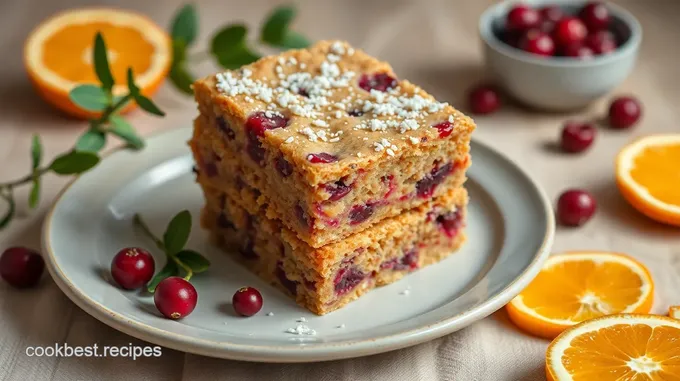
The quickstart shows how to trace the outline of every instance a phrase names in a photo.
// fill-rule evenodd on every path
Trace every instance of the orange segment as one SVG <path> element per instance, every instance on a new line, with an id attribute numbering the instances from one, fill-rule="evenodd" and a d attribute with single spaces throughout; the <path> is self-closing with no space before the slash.
<path id="1" fill-rule="evenodd" d="M 589 320 L 566 330 L 549 345 L 546 354 L 546 376 L 549 381 L 590 381 L 594 380 L 603 381 L 625 380 L 634 381 L 680 381 L 680 348 L 677 344 L 680 340 L 680 321 L 655 315 L 619 314 Z"/>
<path id="2" fill-rule="evenodd" d="M 668 135 L 653 135 L 645 137 L 623 148 L 617 157 L 616 166 L 617 185 L 624 198 L 634 207 L 642 213 L 660 222 L 680 226 L 680 164 L 680 134 L 672 134 Z"/>
<path id="3" fill-rule="evenodd" d="M 69 91 L 78 84 L 87 83 L 99 84 L 92 63 L 92 53 L 94 37 L 97 32 L 101 32 L 106 43 L 109 62 L 116 84 L 113 91 L 116 96 L 127 92 L 126 73 L 128 67 L 132 67 L 136 81 L 143 94 L 150 96 L 155 92 L 167 74 L 171 63 L 171 44 L 168 35 L 158 26 L 144 16 L 128 11 L 109 9 L 95 9 L 77 9 L 58 14 L 40 24 L 31 34 L 25 44 L 24 56 L 26 68 L 31 79 L 38 92 L 46 101 L 70 115 L 85 118 L 96 116 L 98 114 L 82 110 L 73 104 L 68 97 Z"/>
<path id="4" fill-rule="evenodd" d="M 569 327 L 589 319 L 622 312 L 647 312 L 651 309 L 653 297 L 653 283 L 648 271 L 642 264 L 625 255 L 605 252 L 576 252 L 551 256 L 546 262 L 545 266 L 529 286 L 516 297 L 506 306 L 510 319 L 518 326 L 524 330 L 540 337 L 553 338 Z"/>

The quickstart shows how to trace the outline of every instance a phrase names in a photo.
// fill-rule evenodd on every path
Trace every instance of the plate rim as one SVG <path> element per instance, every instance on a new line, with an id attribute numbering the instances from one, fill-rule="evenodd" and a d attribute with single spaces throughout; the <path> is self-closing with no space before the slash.
<path id="1" fill-rule="evenodd" d="M 323 343 L 315 343 L 313 348 L 302 345 L 289 346 L 236 344 L 222 341 L 214 341 L 173 333 L 148 324 L 132 321 L 91 298 L 72 283 L 57 264 L 55 254 L 50 245 L 50 229 L 56 209 L 68 190 L 80 179 L 81 175 L 76 176 L 65 185 L 56 196 L 43 221 L 41 235 L 41 246 L 48 271 L 59 288 L 74 304 L 99 321 L 121 332 L 144 341 L 179 351 L 212 357 L 242 361 L 284 363 L 298 363 L 336 360 L 360 357 L 392 351 L 416 345 L 445 336 L 486 317 L 499 310 L 533 280 L 550 254 L 555 234 L 555 220 L 552 206 L 546 194 L 531 175 L 506 155 L 480 140 L 473 138 L 471 144 L 480 146 L 498 157 L 523 176 L 525 181 L 536 191 L 546 219 L 546 229 L 540 246 L 525 269 L 494 296 L 487 299 L 479 305 L 433 323 L 375 338 L 350 340 L 342 342 Z M 151 140 L 167 134 L 176 133 L 190 127 L 181 127 L 162 131 L 148 135 L 146 139 Z M 118 146 L 101 155 L 101 161 L 120 151 L 125 151 L 125 146 Z"/>

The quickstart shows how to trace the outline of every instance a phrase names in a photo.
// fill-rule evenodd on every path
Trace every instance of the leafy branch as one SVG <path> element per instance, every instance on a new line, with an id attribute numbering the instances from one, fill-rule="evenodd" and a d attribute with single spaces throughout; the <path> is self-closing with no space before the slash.
<path id="1" fill-rule="evenodd" d="M 149 292 L 153 293 L 157 285 L 164 279 L 171 276 L 178 276 L 180 273 L 180 268 L 184 273 L 184 279 L 189 281 L 194 274 L 200 273 L 205 271 L 209 268 L 210 264 L 209 260 L 199 253 L 195 251 L 184 248 L 188 240 L 191 231 L 192 221 L 191 214 L 185 210 L 173 217 L 166 229 L 161 240 L 155 236 L 139 214 L 135 214 L 133 220 L 133 224 L 138 228 L 149 238 L 153 241 L 158 248 L 166 254 L 166 264 L 154 277 L 147 286 Z"/>
<path id="2" fill-rule="evenodd" d="M 214 58 L 224 69 L 236 69 L 242 66 L 253 62 L 263 56 L 252 48 L 253 42 L 248 41 L 248 28 L 243 24 L 234 24 L 225 26 L 212 35 L 209 50 L 190 54 L 188 52 L 198 34 L 198 15 L 193 5 L 187 4 L 176 14 L 171 25 L 171 34 L 173 46 L 173 59 L 169 76 L 170 80 L 178 90 L 188 94 L 192 94 L 191 85 L 195 79 L 187 68 L 190 62 L 202 61 L 208 58 Z M 268 16 L 262 26 L 258 38 L 255 42 L 279 49 L 289 49 L 304 48 L 310 45 L 309 40 L 299 33 L 289 28 L 296 15 L 296 9 L 291 6 L 281 6 L 274 9 Z"/>
<path id="3" fill-rule="evenodd" d="M 50 172 L 59 175 L 71 175 L 82 174 L 97 165 L 100 160 L 98 153 L 106 144 L 107 134 L 112 134 L 125 141 L 130 148 L 139 149 L 144 147 L 144 141 L 137 134 L 132 126 L 117 113 L 132 100 L 144 110 L 155 115 L 163 116 L 164 114 L 151 100 L 142 94 L 135 83 L 132 68 L 128 68 L 127 75 L 128 93 L 122 96 L 116 96 L 112 93 L 116 82 L 109 67 L 106 45 L 101 33 L 97 33 L 94 40 L 93 59 L 95 72 L 100 83 L 99 85 L 89 84 L 78 85 L 70 91 L 69 96 L 72 102 L 82 109 L 100 113 L 98 117 L 89 120 L 89 129 L 78 138 L 73 149 L 58 156 L 48 166 L 41 166 L 43 149 L 39 135 L 33 135 L 31 146 L 31 173 L 18 179 L 0 183 L 0 197 L 7 205 L 5 213 L 0 219 L 0 229 L 6 227 L 13 219 L 16 209 L 16 203 L 14 193 L 15 188 L 27 184 L 32 184 L 28 202 L 29 207 L 33 209 L 39 204 L 42 176 Z"/>

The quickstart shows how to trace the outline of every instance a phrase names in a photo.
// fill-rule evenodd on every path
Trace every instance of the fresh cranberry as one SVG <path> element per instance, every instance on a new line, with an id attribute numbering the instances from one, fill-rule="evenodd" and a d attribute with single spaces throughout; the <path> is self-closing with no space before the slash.
<path id="1" fill-rule="evenodd" d="M 259 254 L 254 250 L 254 240 L 251 238 L 247 238 L 243 244 L 239 251 L 242 256 L 247 259 L 257 259 L 259 258 Z"/>
<path id="2" fill-rule="evenodd" d="M 555 45 L 554 41 L 550 35 L 537 29 L 532 29 L 526 33 L 520 44 L 520 49 L 532 54 L 540 56 L 552 56 L 555 52 Z"/>
<path id="3" fill-rule="evenodd" d="M 448 137 L 452 132 L 453 130 L 453 124 L 447 120 L 437 124 L 432 127 L 436 128 L 439 132 L 439 137 L 442 138 Z"/>
<path id="4" fill-rule="evenodd" d="M 304 226 L 309 230 L 311 230 L 313 226 L 313 222 L 311 218 L 307 212 L 299 205 L 296 205 L 295 209 L 295 213 L 300 223 Z"/>
<path id="5" fill-rule="evenodd" d="M 308 160 L 312 163 L 328 163 L 337 162 L 339 159 L 335 156 L 331 154 L 323 152 L 321 153 L 313 153 L 308 155 Z"/>
<path id="6" fill-rule="evenodd" d="M 41 276 L 44 269 L 44 260 L 39 254 L 27 248 L 21 247 L 12 247 L 5 250 L 0 258 L 0 276 L 10 285 L 17 288 L 26 288 L 31 287 L 37 284 Z"/>
<path id="7" fill-rule="evenodd" d="M 275 166 L 277 170 L 282 177 L 286 177 L 290 176 L 293 172 L 293 168 L 291 164 L 284 158 L 281 156 L 277 158 L 275 162 Z"/>
<path id="8" fill-rule="evenodd" d="M 243 287 L 236 291 L 232 298 L 232 304 L 235 312 L 245 317 L 249 317 L 254 315 L 261 310 L 263 304 L 263 300 L 262 296 L 258 290 L 252 287 Z"/>
<path id="9" fill-rule="evenodd" d="M 347 195 L 352 189 L 352 187 L 345 184 L 341 179 L 333 183 L 329 183 L 324 185 L 324 189 L 331 195 L 329 199 L 331 201 L 337 201 L 341 199 Z"/>
<path id="10" fill-rule="evenodd" d="M 596 135 L 596 129 L 590 124 L 572 121 L 569 121 L 564 125 L 561 136 L 561 146 L 564 151 L 574 153 L 581 152 L 590 147 L 594 140 Z"/>
<path id="11" fill-rule="evenodd" d="M 358 109 L 353 109 L 348 112 L 348 115 L 356 117 L 360 117 L 360 116 L 364 115 L 364 112 L 362 110 Z"/>
<path id="12" fill-rule="evenodd" d="M 458 210 L 452 212 L 448 212 L 437 217 L 436 222 L 449 238 L 455 237 L 464 224 L 460 211 Z"/>
<path id="13" fill-rule="evenodd" d="M 225 118 L 221 116 L 216 117 L 218 127 L 225 135 L 229 140 L 234 140 L 235 138 L 235 133 L 228 122 L 227 122 Z"/>
<path id="14" fill-rule="evenodd" d="M 545 21 L 549 21 L 555 23 L 559 22 L 565 15 L 564 11 L 557 5 L 551 5 L 541 8 L 539 11 L 541 18 Z"/>
<path id="15" fill-rule="evenodd" d="M 494 87 L 486 85 L 479 85 L 474 87 L 469 91 L 468 100 L 470 110 L 476 114 L 489 114 L 495 112 L 501 105 L 500 97 L 497 91 Z"/>
<path id="16" fill-rule="evenodd" d="M 337 295 L 341 295 L 345 294 L 353 289 L 362 282 L 366 275 L 355 267 L 349 268 L 343 268 L 338 271 L 334 280 L 334 290 Z"/>
<path id="17" fill-rule="evenodd" d="M 369 218 L 373 214 L 375 207 L 371 204 L 367 204 L 363 205 L 357 205 L 353 206 L 349 213 L 349 219 L 351 225 L 355 225 L 363 222 Z"/>
<path id="18" fill-rule="evenodd" d="M 360 77 L 359 83 L 359 87 L 367 91 L 373 90 L 372 89 L 385 92 L 386 91 L 397 86 L 397 80 L 389 74 L 385 73 L 379 73 L 371 75 L 365 74 Z"/>
<path id="19" fill-rule="evenodd" d="M 181 277 L 173 276 L 163 280 L 158 284 L 154 293 L 154 302 L 158 310 L 167 318 L 176 320 L 188 316 L 195 309 L 198 299 L 198 295 L 193 285 Z"/>
<path id="20" fill-rule="evenodd" d="M 282 262 L 278 261 L 275 274 L 282 286 L 283 286 L 293 295 L 297 295 L 297 282 L 290 280 L 287 276 L 283 268 Z"/>
<path id="21" fill-rule="evenodd" d="M 573 44 L 569 44 L 565 46 L 561 47 L 560 51 L 563 56 L 570 57 L 574 57 L 582 59 L 586 59 L 591 58 L 595 55 L 594 51 L 588 46 L 581 43 L 575 43 Z"/>
<path id="22" fill-rule="evenodd" d="M 583 21 L 590 31 L 596 31 L 606 29 L 609 25 L 611 18 L 606 5 L 600 2 L 590 2 L 580 11 L 579 16 Z"/>
<path id="23" fill-rule="evenodd" d="M 594 197 L 589 193 L 582 190 L 572 189 L 565 192 L 560 195 L 557 205 L 557 216 L 560 223 L 567 226 L 580 226 L 589 220 L 594 214 L 596 210 L 596 202 Z"/>
<path id="24" fill-rule="evenodd" d="M 514 30 L 525 31 L 533 28 L 538 27 L 541 21 L 541 14 L 536 10 L 524 4 L 520 4 L 513 7 L 507 15 L 507 30 Z"/>
<path id="25" fill-rule="evenodd" d="M 289 119 L 280 114 L 269 111 L 265 112 L 261 111 L 253 114 L 247 119 L 245 127 L 246 127 L 248 144 L 247 143 L 246 149 L 250 157 L 256 162 L 262 166 L 265 154 L 265 150 L 262 146 L 259 138 L 263 136 L 266 130 L 286 127 L 289 123 Z"/>
<path id="26" fill-rule="evenodd" d="M 609 110 L 609 124 L 613 127 L 619 129 L 623 129 L 631 127 L 640 119 L 642 112 L 642 105 L 636 98 L 628 96 L 616 98 L 611 104 Z"/>
<path id="27" fill-rule="evenodd" d="M 235 226 L 233 224 L 226 216 L 222 211 L 218 216 L 217 221 L 218 226 L 223 229 L 231 229 L 236 230 Z"/>
<path id="28" fill-rule="evenodd" d="M 563 46 L 565 45 L 582 42 L 588 34 L 588 30 L 581 20 L 574 17 L 566 17 L 559 21 L 556 26 L 554 33 L 555 40 L 558 44 Z"/>
<path id="29" fill-rule="evenodd" d="M 616 39 L 613 33 L 609 31 L 602 30 L 590 35 L 586 38 L 585 43 L 589 48 L 591 48 L 596 55 L 608 54 L 614 52 L 617 48 L 617 44 Z"/>
<path id="30" fill-rule="evenodd" d="M 453 166 L 450 162 L 440 167 L 437 165 L 432 169 L 430 173 L 416 183 L 416 187 L 417 195 L 422 198 L 428 198 L 432 197 L 437 186 L 443 182 L 447 176 L 453 171 Z"/>
<path id="31" fill-rule="evenodd" d="M 151 254 L 147 251 L 140 248 L 131 247 L 120 250 L 114 257 L 111 263 L 111 273 L 114 280 L 123 288 L 129 290 L 137 289 L 143 287 L 153 276 L 155 269 L 155 263 Z"/>

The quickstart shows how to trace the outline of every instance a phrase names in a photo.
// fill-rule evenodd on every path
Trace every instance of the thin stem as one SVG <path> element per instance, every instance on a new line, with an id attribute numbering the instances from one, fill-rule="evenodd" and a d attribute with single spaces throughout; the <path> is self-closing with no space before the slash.
<path id="1" fill-rule="evenodd" d="M 157 247 L 165 253 L 169 260 L 172 260 L 186 272 L 185 280 L 189 281 L 192 276 L 193 276 L 193 272 L 191 268 L 185 264 L 174 255 L 169 253 L 166 249 L 162 241 L 155 236 L 151 231 L 147 224 L 143 221 L 140 215 L 136 213 L 133 218 L 133 223 L 141 229 L 149 238 L 153 240 Z"/>
<path id="2" fill-rule="evenodd" d="M 11 188 L 20 185 L 28 183 L 33 181 L 34 177 L 38 177 L 49 171 L 49 168 L 39 168 L 35 172 L 18 179 L 5 183 L 0 183 L 0 189 L 5 188 Z"/>

